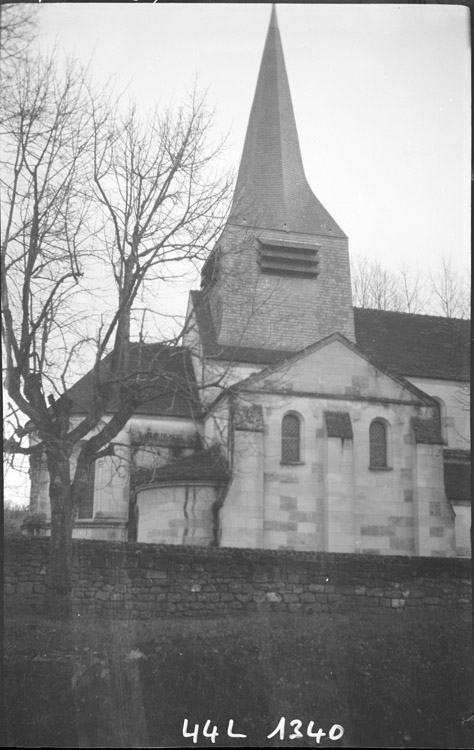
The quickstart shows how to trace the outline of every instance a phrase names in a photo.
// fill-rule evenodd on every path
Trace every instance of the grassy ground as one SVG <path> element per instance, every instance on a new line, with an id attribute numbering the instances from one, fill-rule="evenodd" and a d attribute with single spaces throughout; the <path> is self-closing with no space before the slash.
<path id="1" fill-rule="evenodd" d="M 429 618 L 411 612 L 364 615 L 309 616 L 265 614 L 237 619 L 136 622 L 79 621 L 66 626 L 44 620 L 15 616 L 7 618 L 5 638 L 5 746 L 46 747 L 277 747 L 300 746 L 472 748 L 474 744 L 474 720 L 468 720 L 474 708 L 473 666 L 470 623 L 466 615 L 434 612 Z M 307 737 L 308 724 L 314 733 L 320 728 L 327 734 L 334 724 L 342 725 L 345 733 L 340 740 Z M 219 732 L 214 743 L 202 734 L 207 719 Z M 197 744 L 182 735 L 184 718 L 191 732 L 199 725 Z M 227 737 L 229 719 L 234 719 L 233 732 L 248 735 L 244 738 Z M 285 717 L 284 732 L 267 738 Z M 290 739 L 297 728 L 303 736 Z"/>

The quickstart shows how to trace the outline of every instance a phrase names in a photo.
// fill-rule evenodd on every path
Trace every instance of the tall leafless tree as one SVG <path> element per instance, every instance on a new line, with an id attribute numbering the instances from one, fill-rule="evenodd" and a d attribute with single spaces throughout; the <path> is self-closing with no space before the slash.
<path id="1" fill-rule="evenodd" d="M 229 185 L 213 168 L 216 150 L 208 145 L 211 120 L 202 101 L 194 93 L 183 107 L 141 119 L 133 106 L 126 115 L 93 94 L 86 72 L 71 61 L 60 67 L 55 61 L 30 58 L 17 65 L 10 85 L 3 96 L 2 137 L 2 330 L 5 360 L 5 386 L 12 404 L 11 431 L 5 445 L 12 454 L 43 457 L 48 469 L 51 512 L 51 553 L 49 571 L 49 591 L 57 612 L 66 611 L 71 584 L 70 571 L 72 529 L 81 495 L 87 488 L 93 463 L 101 456 L 115 454 L 113 441 L 144 397 L 139 386 L 139 374 L 130 372 L 130 327 L 136 305 L 146 305 L 148 286 L 159 278 L 169 280 L 181 273 L 183 264 L 202 259 L 222 227 Z M 92 367 L 92 392 L 87 414 L 73 418 L 68 389 L 76 373 L 74 362 L 89 357 Z M 102 288 L 111 276 L 114 284 L 104 293 Z M 107 356 L 106 383 L 103 362 Z"/>

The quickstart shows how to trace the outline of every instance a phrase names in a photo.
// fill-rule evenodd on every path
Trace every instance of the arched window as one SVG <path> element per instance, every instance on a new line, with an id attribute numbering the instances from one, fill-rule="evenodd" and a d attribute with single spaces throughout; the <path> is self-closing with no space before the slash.
<path id="1" fill-rule="evenodd" d="M 370 425 L 369 432 L 370 454 L 370 468 L 387 468 L 387 431 L 385 422 L 381 420 L 374 420 Z"/>
<path id="2" fill-rule="evenodd" d="M 281 458 L 281 463 L 285 464 L 300 463 L 300 419 L 294 414 L 287 414 L 283 417 L 282 424 L 282 435 Z"/>

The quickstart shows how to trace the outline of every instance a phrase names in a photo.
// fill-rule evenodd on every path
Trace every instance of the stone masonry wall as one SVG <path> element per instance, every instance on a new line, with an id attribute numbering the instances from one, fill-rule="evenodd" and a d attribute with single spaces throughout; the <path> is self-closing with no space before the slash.
<path id="1" fill-rule="evenodd" d="M 199 548 L 78 540 L 74 544 L 74 587 L 72 600 L 75 613 L 125 619 L 146 619 L 154 617 L 236 615 L 261 610 L 315 613 L 385 608 L 407 610 L 414 608 L 428 612 L 441 607 L 456 607 L 467 609 L 470 605 L 469 564 L 467 560 L 437 558 L 383 557 L 337 553 L 314 553 L 226 548 Z M 7 613 L 10 605 L 17 611 L 45 613 L 45 579 L 48 563 L 49 543 L 47 539 L 10 538 L 5 541 L 5 601 Z"/>

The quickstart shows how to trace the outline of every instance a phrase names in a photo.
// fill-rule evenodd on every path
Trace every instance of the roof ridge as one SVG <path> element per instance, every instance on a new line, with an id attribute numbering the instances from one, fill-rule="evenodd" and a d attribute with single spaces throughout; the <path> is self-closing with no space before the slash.
<path id="1" fill-rule="evenodd" d="M 405 311 L 385 310 L 374 308 L 353 306 L 354 311 L 367 311 L 371 313 L 376 313 L 407 316 L 423 318 L 431 318 L 439 320 L 448 321 L 464 322 L 469 325 L 472 321 L 468 318 L 457 318 L 440 315 L 434 315 L 422 313 L 413 313 Z"/>
<path id="2" fill-rule="evenodd" d="M 368 308 L 354 308 L 354 319 L 356 338 L 359 348 L 375 359 L 387 364 L 393 369 L 410 378 L 418 377 L 456 381 L 466 381 L 470 379 L 469 357 L 470 337 L 470 320 L 425 315 L 417 313 L 404 313 L 396 311 L 384 311 Z"/>

